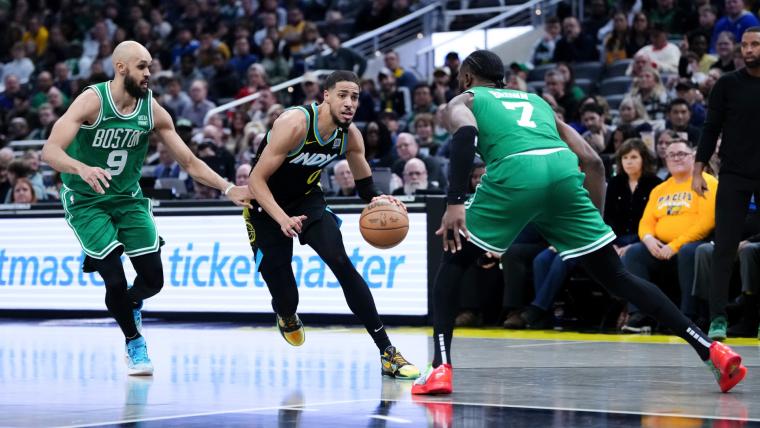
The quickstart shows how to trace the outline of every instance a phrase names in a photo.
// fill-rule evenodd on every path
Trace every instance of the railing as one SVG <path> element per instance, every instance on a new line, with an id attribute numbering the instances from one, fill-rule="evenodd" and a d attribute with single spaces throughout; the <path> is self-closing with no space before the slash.
<path id="1" fill-rule="evenodd" d="M 216 107 L 207 112 L 204 118 L 204 125 L 208 123 L 209 119 L 215 114 L 229 110 L 243 104 L 249 103 L 254 101 L 260 97 L 260 93 L 257 92 L 246 96 L 227 103 Z M 297 78 L 291 79 L 271 87 L 270 90 L 274 93 L 287 89 L 304 81 L 304 77 L 302 76 Z M 324 75 L 332 73 L 333 70 L 316 70 L 309 73 L 318 76 Z"/>
<path id="2" fill-rule="evenodd" d="M 421 75 L 431 75 L 435 67 L 435 54 L 436 50 L 453 41 L 474 32 L 494 27 L 507 27 L 521 25 L 539 25 L 543 23 L 544 17 L 553 13 L 553 9 L 562 0 L 532 0 L 519 5 L 474 9 L 445 11 L 446 17 L 470 14 L 492 13 L 498 11 L 503 12 L 445 40 L 417 51 L 415 61 L 415 68 Z M 486 35 L 485 45 L 478 48 L 489 49 L 488 40 Z"/>
<path id="3" fill-rule="evenodd" d="M 429 34 L 438 29 L 442 29 L 442 1 L 428 5 L 392 22 L 342 43 L 342 47 L 352 48 L 364 57 L 375 56 L 382 52 L 424 34 Z M 332 51 L 328 48 L 313 56 L 306 58 L 307 64 L 315 61 L 318 56 L 328 54 Z"/>

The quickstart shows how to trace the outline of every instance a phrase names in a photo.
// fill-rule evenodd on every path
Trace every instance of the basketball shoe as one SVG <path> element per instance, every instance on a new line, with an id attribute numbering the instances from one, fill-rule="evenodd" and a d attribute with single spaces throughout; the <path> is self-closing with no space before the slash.
<path id="1" fill-rule="evenodd" d="M 710 358 L 705 363 L 713 373 L 717 381 L 722 392 L 728 392 L 742 380 L 746 376 L 747 368 L 741 364 L 742 360 L 740 355 L 736 353 L 727 346 L 717 341 L 713 341 L 710 347 Z"/>
<path id="2" fill-rule="evenodd" d="M 423 394 L 427 395 L 442 394 L 450 394 L 453 390 L 453 370 L 451 364 L 442 364 L 435 368 L 432 368 L 432 365 L 428 366 L 426 372 L 415 381 L 412 387 L 412 394 Z"/>
<path id="3" fill-rule="evenodd" d="M 130 341 L 126 344 L 126 360 L 129 375 L 138 376 L 149 376 L 153 374 L 154 369 L 151 361 L 148 356 L 146 341 L 142 336 Z"/>
<path id="4" fill-rule="evenodd" d="M 384 375 L 402 379 L 415 379 L 419 377 L 420 373 L 418 368 L 406 360 L 400 352 L 393 346 L 388 346 L 381 356 L 381 360 L 382 374 Z"/>
<path id="5" fill-rule="evenodd" d="M 297 314 L 287 317 L 281 317 L 276 314 L 276 323 L 282 337 L 292 346 L 301 346 L 305 341 L 305 332 L 303 324 Z"/>

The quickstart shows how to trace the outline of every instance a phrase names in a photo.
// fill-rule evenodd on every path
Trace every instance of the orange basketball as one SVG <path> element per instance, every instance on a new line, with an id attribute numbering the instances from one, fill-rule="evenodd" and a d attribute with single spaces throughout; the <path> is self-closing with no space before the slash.
<path id="1" fill-rule="evenodd" d="M 406 237 L 409 227 L 409 221 L 406 212 L 392 203 L 386 200 L 379 200 L 368 205 L 362 212 L 360 219 L 360 230 L 363 237 L 370 245 L 380 249 L 386 249 L 394 247 L 400 243 Z"/>

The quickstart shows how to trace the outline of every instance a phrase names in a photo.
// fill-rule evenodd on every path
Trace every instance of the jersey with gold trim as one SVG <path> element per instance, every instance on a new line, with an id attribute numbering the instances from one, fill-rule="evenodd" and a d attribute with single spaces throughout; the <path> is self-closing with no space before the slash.
<path id="1" fill-rule="evenodd" d="M 277 204 L 284 207 L 306 195 L 316 191 L 321 192 L 320 178 L 324 167 L 345 154 L 348 136 L 348 132 L 341 128 L 337 128 L 327 140 L 323 140 L 319 134 L 317 125 L 318 121 L 318 105 L 314 103 L 310 105 L 291 107 L 303 112 L 306 118 L 308 126 L 305 138 L 297 148 L 288 153 L 283 163 L 271 176 L 267 182 Z M 252 161 L 253 168 L 269 141 L 270 133 L 269 131 L 258 150 L 256 157 Z"/>
<path id="2" fill-rule="evenodd" d="M 109 82 L 103 82 L 87 87 L 96 93 L 100 100 L 100 112 L 94 123 L 87 125 L 81 125 L 73 141 L 65 150 L 68 155 L 89 166 L 103 168 L 111 174 L 110 187 L 105 189 L 106 195 L 123 194 L 134 194 L 139 188 L 139 181 L 148 147 L 149 134 L 153 128 L 152 95 L 150 90 L 138 100 L 135 109 L 126 115 L 119 112 L 111 95 Z M 63 173 L 61 177 L 65 186 L 81 194 L 97 194 L 79 175 Z"/>

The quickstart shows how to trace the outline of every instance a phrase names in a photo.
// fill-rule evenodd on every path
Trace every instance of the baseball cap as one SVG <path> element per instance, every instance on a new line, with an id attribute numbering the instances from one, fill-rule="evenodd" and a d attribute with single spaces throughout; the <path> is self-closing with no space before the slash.
<path id="1" fill-rule="evenodd" d="M 190 120 L 185 118 L 180 118 L 182 119 L 177 120 L 175 126 L 177 128 L 183 127 L 186 128 L 193 128 L 193 124 Z"/>
<path id="2" fill-rule="evenodd" d="M 433 73 L 433 75 L 439 74 L 442 73 L 448 76 L 452 75 L 451 74 L 450 68 L 446 66 L 441 66 L 443 67 L 436 67 Z"/>

